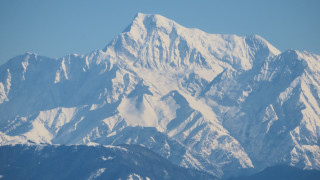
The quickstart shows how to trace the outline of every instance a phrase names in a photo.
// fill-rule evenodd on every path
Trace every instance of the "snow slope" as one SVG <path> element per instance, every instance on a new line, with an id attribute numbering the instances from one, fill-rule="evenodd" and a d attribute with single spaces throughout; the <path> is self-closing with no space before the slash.
<path id="1" fill-rule="evenodd" d="M 57 144 L 85 144 L 96 143 L 106 145 L 131 144 L 139 144 L 149 148 L 177 165 L 189 167 L 208 172 L 219 177 L 237 175 L 252 168 L 261 169 L 276 164 L 281 163 L 308 169 L 320 169 L 320 115 L 319 99 L 320 89 L 320 64 L 318 55 L 290 50 L 282 53 L 258 35 L 240 37 L 235 35 L 209 34 L 197 29 L 186 28 L 173 21 L 159 15 L 150 15 L 138 13 L 130 25 L 102 50 L 97 50 L 86 55 L 71 54 L 62 58 L 52 59 L 29 53 L 13 58 L 0 67 L 0 140 L 2 145 L 27 142 Z"/>

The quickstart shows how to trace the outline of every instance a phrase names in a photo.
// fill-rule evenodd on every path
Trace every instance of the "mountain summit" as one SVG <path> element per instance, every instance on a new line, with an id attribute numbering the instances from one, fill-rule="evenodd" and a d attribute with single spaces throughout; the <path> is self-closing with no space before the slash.
<path id="1" fill-rule="evenodd" d="M 177 165 L 207 172 L 219 177 L 238 175 L 247 171 L 258 170 L 277 164 L 284 164 L 306 169 L 320 169 L 320 56 L 310 53 L 291 50 L 284 52 L 278 50 L 261 37 L 256 35 L 242 37 L 234 35 L 209 34 L 197 29 L 186 28 L 160 15 L 150 15 L 138 13 L 132 23 L 102 50 L 97 50 L 86 55 L 71 54 L 56 60 L 30 53 L 15 57 L 0 67 L 0 144 L 65 144 L 69 145 L 84 144 L 116 145 L 123 144 L 137 144 L 148 148 Z"/>
<path id="2" fill-rule="evenodd" d="M 266 56 L 278 55 L 280 52 L 266 41 L 257 35 L 245 37 L 240 37 L 232 35 L 209 34 L 197 29 L 189 29 L 182 26 L 171 20 L 159 15 L 147 15 L 138 13 L 130 26 L 111 43 L 112 44 L 104 49 L 108 52 L 113 50 L 123 55 L 127 56 L 123 61 L 131 60 L 134 65 L 138 67 L 157 69 L 171 67 L 173 68 L 178 67 L 191 68 L 198 67 L 207 69 L 211 69 L 215 66 L 223 66 L 230 65 L 238 70 L 248 70 L 252 68 L 255 59 L 260 57 L 255 57 L 256 54 L 262 53 Z"/>

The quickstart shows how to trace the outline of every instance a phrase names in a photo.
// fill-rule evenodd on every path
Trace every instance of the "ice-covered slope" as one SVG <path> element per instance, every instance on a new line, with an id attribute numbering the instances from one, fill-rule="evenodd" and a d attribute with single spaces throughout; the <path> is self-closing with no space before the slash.
<path id="1" fill-rule="evenodd" d="M 283 163 L 303 168 L 320 169 L 319 131 L 320 127 L 319 105 L 320 59 L 317 55 L 297 52 L 293 50 L 281 53 L 266 41 L 257 35 L 241 37 L 233 35 L 208 34 L 200 30 L 185 28 L 173 21 L 159 15 L 148 15 L 139 13 L 128 28 L 102 50 L 98 50 L 86 55 L 70 55 L 57 59 L 52 59 L 29 53 L 12 59 L 0 67 L 0 144 L 22 143 L 29 141 L 37 143 L 62 144 L 85 144 L 94 142 L 101 144 L 142 144 L 178 165 L 206 171 L 220 177 L 234 175 L 253 168 L 261 169 L 274 164 Z"/>

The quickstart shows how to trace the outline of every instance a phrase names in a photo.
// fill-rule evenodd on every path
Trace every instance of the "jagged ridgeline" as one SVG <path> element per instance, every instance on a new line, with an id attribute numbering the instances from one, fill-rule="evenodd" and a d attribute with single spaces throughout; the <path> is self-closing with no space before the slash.
<path id="1" fill-rule="evenodd" d="M 320 56 L 314 54 L 292 50 L 281 52 L 258 35 L 246 36 L 209 34 L 197 29 L 186 28 L 173 21 L 159 15 L 150 15 L 138 13 L 130 25 L 102 50 L 97 50 L 86 55 L 71 54 L 61 58 L 53 59 L 30 53 L 15 57 L 0 67 L 0 145 L 19 144 L 63 144 L 67 145 L 84 144 L 116 145 L 123 144 L 135 144 L 144 146 L 176 165 L 206 172 L 218 177 L 227 177 L 240 175 L 247 172 L 256 171 L 278 164 L 289 165 L 304 169 L 320 169 L 320 75 Z"/>

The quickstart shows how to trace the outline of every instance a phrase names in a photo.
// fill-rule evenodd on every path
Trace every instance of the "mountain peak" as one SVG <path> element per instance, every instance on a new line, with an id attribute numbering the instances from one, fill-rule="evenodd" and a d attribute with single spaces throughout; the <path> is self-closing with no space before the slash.
<path id="1" fill-rule="evenodd" d="M 254 34 L 255 35 L 247 36 L 246 37 L 247 42 L 250 41 L 254 43 L 255 44 L 259 44 L 263 46 L 268 49 L 269 49 L 270 52 L 274 55 L 278 55 L 282 52 L 280 51 L 272 45 L 266 40 L 262 37 L 258 35 Z"/>
<path id="2" fill-rule="evenodd" d="M 156 25 L 171 24 L 171 25 L 174 24 L 178 24 L 174 22 L 174 21 L 163 16 L 158 14 L 149 14 L 137 13 L 136 18 L 135 16 L 134 21 L 146 21 L 154 23 Z"/>
<path id="3" fill-rule="evenodd" d="M 201 67 L 207 69 L 216 69 L 217 65 L 222 68 L 227 66 L 245 71 L 251 69 L 255 61 L 260 59 L 265 59 L 265 56 L 273 56 L 281 53 L 274 47 L 261 37 L 256 35 L 244 37 L 233 35 L 212 34 L 196 29 L 183 27 L 174 21 L 160 15 L 154 14 L 148 14 L 138 13 L 132 22 L 131 25 L 110 44 L 111 49 L 115 49 L 115 51 L 122 54 L 121 57 L 125 57 L 122 62 L 128 61 L 133 62 L 133 66 L 155 69 L 170 67 L 187 68 Z M 115 54 L 113 51 L 109 54 Z"/>
<path id="4" fill-rule="evenodd" d="M 159 19 L 164 19 L 169 20 L 169 19 L 161 15 L 157 14 L 148 14 L 140 13 L 141 12 L 137 13 L 134 19 L 143 19 L 150 18 L 154 19 L 152 18 Z"/>
<path id="5" fill-rule="evenodd" d="M 137 31 L 142 31 L 140 30 L 145 29 L 148 31 L 158 28 L 164 28 L 168 30 L 171 29 L 172 26 L 177 25 L 177 23 L 163 16 L 156 14 L 149 14 L 137 13 L 131 24 L 123 31 L 125 32 L 129 32 L 133 33 Z"/>

